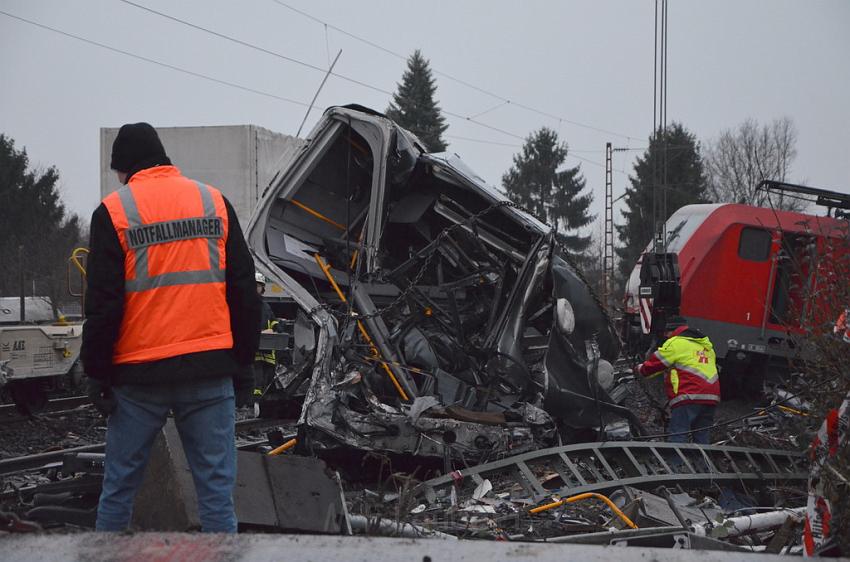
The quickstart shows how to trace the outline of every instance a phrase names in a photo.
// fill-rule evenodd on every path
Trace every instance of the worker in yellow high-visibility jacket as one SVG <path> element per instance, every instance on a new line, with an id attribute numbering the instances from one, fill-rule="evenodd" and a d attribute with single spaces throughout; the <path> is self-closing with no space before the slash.
<path id="1" fill-rule="evenodd" d="M 713 423 L 716 408 L 720 401 L 720 386 L 714 348 L 708 337 L 698 330 L 687 326 L 686 320 L 681 317 L 672 317 L 665 326 L 666 342 L 636 369 L 641 376 L 650 377 L 663 373 L 665 386 L 671 413 L 668 429 L 670 435 L 668 440 L 672 442 L 687 442 L 690 435 L 694 443 L 708 444 L 710 427 Z"/>

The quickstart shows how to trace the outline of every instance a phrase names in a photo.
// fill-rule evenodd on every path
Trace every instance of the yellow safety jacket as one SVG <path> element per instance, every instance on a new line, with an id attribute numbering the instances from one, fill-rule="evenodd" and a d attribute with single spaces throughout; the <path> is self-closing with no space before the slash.
<path id="1" fill-rule="evenodd" d="M 276 365 L 276 355 L 275 350 L 258 350 L 255 356 L 255 362 L 264 362 L 272 365 Z M 273 330 L 280 323 L 275 319 L 271 319 L 266 322 L 265 330 Z"/>
<path id="2" fill-rule="evenodd" d="M 665 387 L 671 408 L 686 404 L 718 404 L 720 400 L 720 387 L 715 352 L 709 339 L 696 330 L 684 329 L 676 332 L 640 366 L 640 373 L 647 378 L 665 372 Z"/>

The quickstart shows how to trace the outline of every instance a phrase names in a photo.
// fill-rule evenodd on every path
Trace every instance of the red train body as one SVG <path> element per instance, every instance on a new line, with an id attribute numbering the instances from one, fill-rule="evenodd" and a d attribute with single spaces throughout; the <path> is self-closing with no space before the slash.
<path id="1" fill-rule="evenodd" d="M 791 358 L 799 351 L 793 337 L 805 327 L 821 326 L 834 320 L 839 312 L 830 298 L 832 284 L 849 282 L 834 270 L 841 256 L 847 256 L 848 222 L 834 218 L 735 204 L 686 205 L 674 213 L 666 223 L 667 252 L 677 253 L 681 288 L 680 314 L 711 338 L 720 360 L 752 367 L 766 365 L 769 358 Z M 625 293 L 623 334 L 628 341 L 646 340 L 652 311 L 651 299 L 639 300 L 641 257 L 628 280 Z M 641 323 L 641 307 L 645 318 Z"/>

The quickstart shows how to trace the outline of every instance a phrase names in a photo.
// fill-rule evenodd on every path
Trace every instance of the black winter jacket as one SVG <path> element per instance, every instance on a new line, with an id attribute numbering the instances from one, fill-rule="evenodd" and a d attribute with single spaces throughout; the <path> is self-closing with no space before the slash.
<path id="1" fill-rule="evenodd" d="M 253 385 L 250 367 L 259 343 L 258 325 L 261 317 L 261 301 L 256 290 L 254 263 L 235 213 L 229 201 L 225 198 L 229 229 L 226 245 L 226 299 L 229 307 L 234 345 L 232 349 L 207 351 L 182 355 L 144 363 L 113 365 L 112 358 L 124 311 L 124 253 L 106 207 L 102 203 L 93 213 L 91 222 L 85 309 L 86 319 L 81 352 L 81 358 L 87 376 L 113 384 L 156 384 L 225 377 L 233 377 L 237 390 Z"/>

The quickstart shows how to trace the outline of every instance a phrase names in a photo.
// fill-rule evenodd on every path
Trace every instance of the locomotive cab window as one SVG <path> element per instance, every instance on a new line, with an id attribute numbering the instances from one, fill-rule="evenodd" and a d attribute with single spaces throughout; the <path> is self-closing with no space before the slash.
<path id="1" fill-rule="evenodd" d="M 753 261 L 765 261 L 770 257 L 771 241 L 771 235 L 769 231 L 763 229 L 750 227 L 744 227 L 741 232 L 739 241 L 738 254 L 740 258 Z"/>

